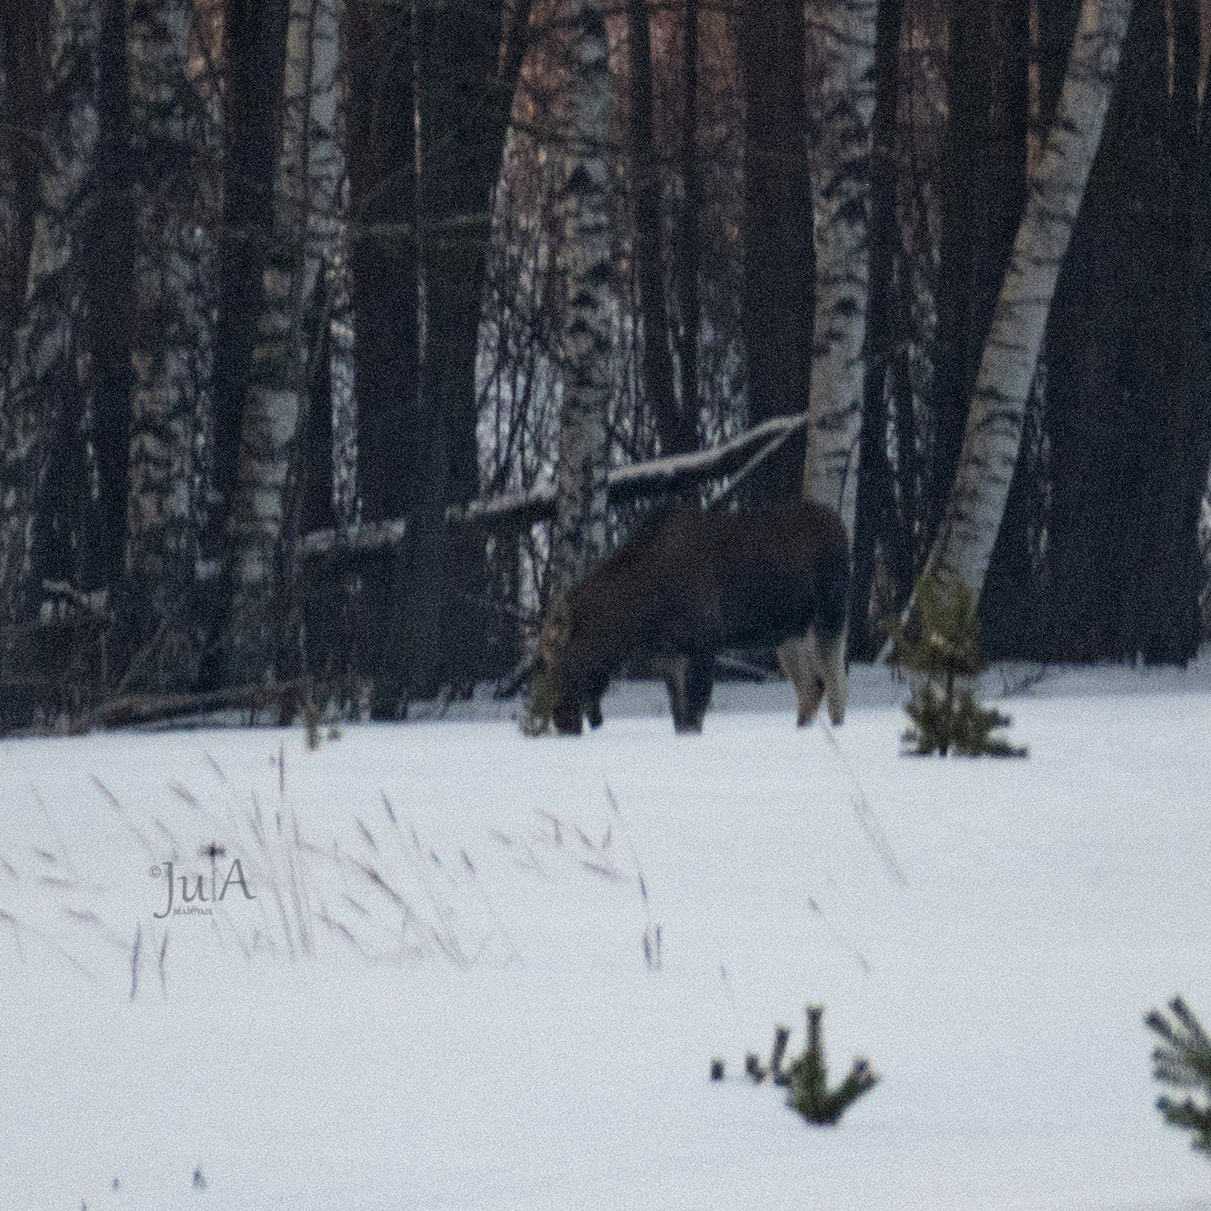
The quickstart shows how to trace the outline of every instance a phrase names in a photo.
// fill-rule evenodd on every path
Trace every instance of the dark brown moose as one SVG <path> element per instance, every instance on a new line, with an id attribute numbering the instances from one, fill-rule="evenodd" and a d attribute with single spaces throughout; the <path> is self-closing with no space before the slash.
<path id="1" fill-rule="evenodd" d="M 846 705 L 846 607 L 849 579 L 848 542 L 844 525 L 830 508 L 808 501 L 783 510 L 733 513 L 702 512 L 678 501 L 666 509 L 553 606 L 543 631 L 542 650 L 553 723 L 560 734 L 580 734 L 585 715 L 594 728 L 601 723 L 600 701 L 611 675 L 636 651 L 645 650 L 667 658 L 667 679 L 676 731 L 699 733 L 712 688 L 714 656 L 721 648 L 773 645 L 798 697 L 798 724 L 811 723 L 825 696 L 833 724 L 842 723 Z"/>

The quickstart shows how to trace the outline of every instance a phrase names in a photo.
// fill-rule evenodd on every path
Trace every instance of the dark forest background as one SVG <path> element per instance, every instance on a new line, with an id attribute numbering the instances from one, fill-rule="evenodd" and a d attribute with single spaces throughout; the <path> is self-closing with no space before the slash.
<path id="1" fill-rule="evenodd" d="M 0 708 L 5 724 L 135 717 L 137 695 L 255 707 L 269 684 L 391 718 L 487 681 L 514 690 L 543 616 L 550 545 L 548 525 L 564 377 L 562 165 L 578 134 L 569 107 L 573 28 L 558 0 L 6 0 L 0 11 Z M 1110 111 L 1050 315 L 1004 519 L 981 598 L 984 652 L 995 660 L 1187 662 L 1198 651 L 1207 573 L 1198 529 L 1211 456 L 1211 128 L 1203 85 L 1211 30 L 1197 0 L 1136 0 Z M 828 0 L 613 0 L 604 11 L 609 50 L 608 205 L 613 267 L 608 429 L 611 466 L 723 450 L 768 421 L 808 407 L 815 299 L 813 204 L 822 125 L 819 31 Z M 869 189 L 869 290 L 850 656 L 873 660 L 923 566 L 951 492 L 982 348 L 1072 47 L 1080 0 L 881 0 Z M 734 495 L 747 506 L 796 498 L 804 456 L 800 432 L 743 478 Z M 610 540 L 619 542 L 663 496 L 658 477 L 641 490 L 611 492 Z M 720 457 L 693 481 L 701 494 L 724 487 L 744 460 Z M 266 483 L 281 514 L 266 522 Z"/>

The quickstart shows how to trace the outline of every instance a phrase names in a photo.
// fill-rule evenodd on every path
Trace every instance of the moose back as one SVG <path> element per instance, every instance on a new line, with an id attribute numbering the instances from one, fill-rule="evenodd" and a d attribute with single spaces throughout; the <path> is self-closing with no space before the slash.
<path id="1" fill-rule="evenodd" d="M 843 524 L 833 510 L 808 500 L 787 509 L 726 514 L 700 511 L 680 502 L 673 504 L 552 606 L 543 633 L 541 651 L 555 728 L 561 734 L 579 734 L 585 715 L 594 727 L 601 723 L 600 700 L 611 676 L 629 656 L 642 649 L 667 658 L 667 680 L 676 731 L 699 732 L 712 689 L 714 656 L 723 647 L 773 646 L 796 693 L 800 726 L 812 721 L 824 697 L 833 723 L 842 723 L 846 704 L 846 608 L 849 580 L 848 541 Z"/>

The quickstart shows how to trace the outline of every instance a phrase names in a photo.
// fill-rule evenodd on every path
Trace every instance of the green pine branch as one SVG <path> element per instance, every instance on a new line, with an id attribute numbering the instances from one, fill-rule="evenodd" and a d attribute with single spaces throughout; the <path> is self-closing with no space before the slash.
<path id="1" fill-rule="evenodd" d="M 1192 1133 L 1192 1148 L 1211 1155 L 1211 1040 L 1197 1018 L 1179 995 L 1168 1004 L 1169 1017 L 1155 1009 L 1145 1016 L 1145 1023 L 1162 1041 L 1152 1052 L 1154 1079 L 1174 1089 L 1199 1091 L 1200 1102 L 1190 1095 L 1180 1101 L 1161 1095 L 1156 1104 L 1166 1122 Z"/>

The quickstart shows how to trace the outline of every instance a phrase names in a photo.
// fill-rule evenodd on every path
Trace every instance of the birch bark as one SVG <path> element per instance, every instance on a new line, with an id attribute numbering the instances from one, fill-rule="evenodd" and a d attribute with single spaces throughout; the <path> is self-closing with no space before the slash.
<path id="1" fill-rule="evenodd" d="M 1026 206 L 1007 273 L 997 301 L 968 415 L 958 469 L 941 525 L 926 562 L 924 576 L 961 581 L 977 595 L 981 592 L 999 530 L 1020 445 L 1025 411 L 1062 262 L 1065 258 L 1092 164 L 1100 142 L 1132 6 L 1131 0 L 1083 0 L 1076 34 L 1057 110 L 1036 171 L 1030 179 Z"/>
<path id="2" fill-rule="evenodd" d="M 556 504 L 552 554 L 551 589 L 552 599 L 582 577 L 604 550 L 607 482 L 607 414 L 610 384 L 611 325 L 609 291 L 612 278 L 605 153 L 608 134 L 610 86 L 604 16 L 595 0 L 569 0 L 569 18 L 573 41 L 572 88 L 572 129 L 563 195 L 565 304 L 564 356 L 565 369 L 556 478 Z"/>
<path id="3" fill-rule="evenodd" d="M 852 541 L 856 512 L 864 372 L 862 357 L 865 338 L 869 283 L 868 258 L 871 142 L 876 86 L 877 0 L 812 0 L 808 22 L 814 26 L 819 48 L 821 79 L 821 144 L 818 155 L 816 210 L 816 307 L 803 494 L 838 510 Z"/>
<path id="4" fill-rule="evenodd" d="M 131 353 L 132 368 L 126 566 L 136 618 L 142 630 L 151 633 L 162 619 L 175 612 L 194 581 L 211 480 L 211 395 L 214 367 L 215 221 L 218 199 L 213 177 L 216 126 L 188 74 L 194 14 L 193 0 L 163 0 L 157 5 L 128 0 L 126 31 L 131 159 L 136 173 L 132 191 L 136 235 L 134 332 Z"/>
<path id="5" fill-rule="evenodd" d="M 361 511 L 358 471 L 358 403 L 355 387 L 355 367 L 354 354 L 355 336 L 351 265 L 347 226 L 342 208 L 333 249 L 326 271 L 326 288 L 330 304 L 328 331 L 329 388 L 332 419 L 332 507 L 337 526 L 347 528 L 357 525 Z"/>
<path id="6" fill-rule="evenodd" d="M 293 600 L 295 573 L 292 542 L 300 476 L 301 438 L 310 407 L 324 274 L 341 239 L 339 204 L 345 161 L 337 136 L 342 0 L 290 0 L 274 187 L 274 249 L 264 270 L 261 307 L 242 422 L 240 452 L 228 526 L 231 590 L 228 661 L 231 678 L 254 681 L 274 669 Z"/>

